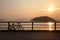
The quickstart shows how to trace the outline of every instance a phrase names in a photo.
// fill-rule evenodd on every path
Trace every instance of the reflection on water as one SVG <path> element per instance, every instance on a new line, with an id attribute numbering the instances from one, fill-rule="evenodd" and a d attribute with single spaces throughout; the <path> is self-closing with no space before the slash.
<path id="1" fill-rule="evenodd" d="M 46 23 L 33 23 L 33 30 L 50 30 L 50 31 L 54 30 L 54 23 L 50 22 Z M 21 31 L 22 29 L 23 31 L 22 27 L 23 28 L 25 29 L 23 30 L 32 30 L 32 23 L 19 23 L 22 25 Z M 8 24 L 6 23 L 0 23 L 0 30 L 8 30 Z M 57 27 L 56 30 L 60 30 L 60 23 L 57 23 Z M 18 30 L 18 24 L 17 23 L 13 23 L 17 26 L 13 26 L 17 29 L 15 30 Z M 11 25 L 11 24 L 10 23 L 10 25 Z"/>
<path id="2" fill-rule="evenodd" d="M 52 31 L 53 30 L 52 27 L 53 23 L 51 22 L 48 23 L 49 26 L 49 30 Z"/>

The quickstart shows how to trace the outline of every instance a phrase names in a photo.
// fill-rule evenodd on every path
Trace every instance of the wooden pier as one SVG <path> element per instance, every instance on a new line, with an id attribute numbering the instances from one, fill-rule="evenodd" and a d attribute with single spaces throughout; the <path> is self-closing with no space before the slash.
<path id="1" fill-rule="evenodd" d="M 34 23 L 42 23 L 42 22 L 26 22 L 26 21 L 1 21 L 0 23 L 7 23 L 8 24 L 8 30 L 0 30 L 0 40 L 60 40 L 60 30 L 55 29 L 57 28 L 57 25 L 56 25 L 58 22 L 53 22 L 54 23 L 54 30 L 53 31 L 50 31 L 50 30 L 34 30 Z M 31 30 L 12 30 L 11 31 L 9 29 L 10 28 L 10 23 L 31 23 L 31 27 L 32 29 Z M 45 23 L 47 23 L 46 21 Z M 47 28 L 46 26 L 45 28 Z M 43 22 L 44 23 L 44 22 Z M 29 25 L 29 24 L 28 24 Z M 43 27 L 42 28 L 43 28 Z"/>

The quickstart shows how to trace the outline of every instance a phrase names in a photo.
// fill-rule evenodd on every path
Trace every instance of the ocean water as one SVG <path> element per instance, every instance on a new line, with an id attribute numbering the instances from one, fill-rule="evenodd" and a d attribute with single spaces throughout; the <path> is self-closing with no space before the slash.
<path id="1" fill-rule="evenodd" d="M 33 30 L 54 30 L 54 26 L 55 28 L 54 24 L 55 23 L 33 23 Z M 21 26 L 20 29 L 17 23 L 14 23 L 14 28 L 17 30 L 32 30 L 32 23 L 20 23 Z M 8 23 L 0 23 L 0 30 L 8 30 Z M 57 23 L 56 26 L 56 30 L 60 30 L 60 23 Z M 12 25 L 12 23 L 9 24 Z"/>

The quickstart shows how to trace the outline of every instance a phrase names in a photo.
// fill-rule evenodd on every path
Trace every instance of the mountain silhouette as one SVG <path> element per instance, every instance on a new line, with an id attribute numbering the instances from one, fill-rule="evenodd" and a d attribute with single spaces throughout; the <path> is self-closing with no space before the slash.
<path id="1" fill-rule="evenodd" d="M 31 21 L 36 22 L 55 22 L 57 20 L 54 20 L 54 19 L 47 16 L 43 16 L 39 17 L 36 17 L 31 20 Z"/>
<path id="2" fill-rule="evenodd" d="M 0 21 L 6 21 L 6 19 L 0 19 Z"/>

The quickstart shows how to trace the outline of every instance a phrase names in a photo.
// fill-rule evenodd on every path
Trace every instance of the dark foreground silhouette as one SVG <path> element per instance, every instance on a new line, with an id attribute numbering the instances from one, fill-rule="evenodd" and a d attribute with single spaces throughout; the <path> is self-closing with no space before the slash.
<path id="1" fill-rule="evenodd" d="M 60 40 L 60 32 L 54 32 L 48 31 L 50 32 L 0 32 L 0 40 Z"/>

